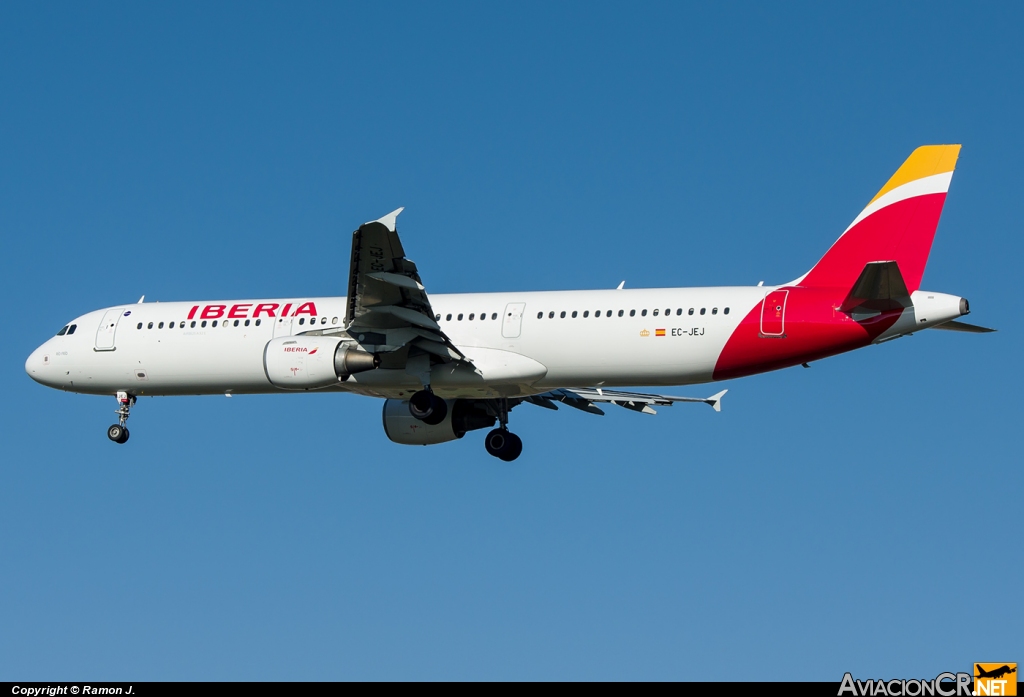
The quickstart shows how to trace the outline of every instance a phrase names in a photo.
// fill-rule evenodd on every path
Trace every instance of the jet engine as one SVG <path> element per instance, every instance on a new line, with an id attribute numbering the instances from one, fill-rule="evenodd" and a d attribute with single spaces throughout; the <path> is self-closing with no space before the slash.
<path id="1" fill-rule="evenodd" d="M 384 402 L 383 413 L 383 422 L 385 433 L 390 440 L 396 443 L 410 445 L 430 445 L 462 438 L 468 431 L 492 427 L 496 421 L 496 417 L 488 413 L 479 401 L 465 399 L 445 400 L 447 407 L 447 414 L 441 422 L 435 425 L 430 425 L 412 416 L 408 400 L 389 399 Z"/>
<path id="2" fill-rule="evenodd" d="M 264 366 L 266 375 L 271 384 L 284 389 L 306 390 L 325 387 L 347 380 L 351 374 L 367 371 L 378 367 L 380 361 L 377 355 L 352 348 L 350 343 L 344 342 L 339 337 L 298 335 L 275 338 L 268 342 L 264 354 Z"/>

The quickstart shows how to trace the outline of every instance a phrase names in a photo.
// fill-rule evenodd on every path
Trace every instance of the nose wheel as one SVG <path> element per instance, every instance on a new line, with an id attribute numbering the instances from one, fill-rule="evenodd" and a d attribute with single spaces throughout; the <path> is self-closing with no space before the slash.
<path id="1" fill-rule="evenodd" d="M 119 407 L 115 413 L 118 415 L 119 423 L 112 425 L 108 428 L 107 435 L 110 440 L 116 443 L 123 444 L 129 439 L 129 431 L 125 424 L 130 415 L 130 408 L 136 401 L 135 397 L 125 392 L 117 392 L 117 398 Z"/>
<path id="2" fill-rule="evenodd" d="M 123 444 L 129 439 L 129 430 L 125 427 L 115 423 L 108 428 L 107 435 L 110 440 L 116 443 Z"/>

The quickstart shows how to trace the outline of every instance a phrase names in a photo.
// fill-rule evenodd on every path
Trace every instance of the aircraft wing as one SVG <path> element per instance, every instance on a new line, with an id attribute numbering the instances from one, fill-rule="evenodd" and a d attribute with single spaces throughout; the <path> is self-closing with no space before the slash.
<path id="1" fill-rule="evenodd" d="M 537 395 L 526 397 L 524 401 L 550 409 L 557 409 L 555 402 L 560 402 L 577 409 L 600 415 L 605 413 L 594 403 L 611 403 L 631 410 L 649 414 L 657 414 L 653 406 L 670 406 L 675 403 L 680 402 L 707 403 L 717 411 L 721 411 L 720 400 L 728 390 L 724 390 L 708 398 L 698 398 L 650 394 L 608 390 L 597 388 L 574 388 L 572 389 L 558 389 Z"/>
<path id="2" fill-rule="evenodd" d="M 445 362 L 465 358 L 440 328 L 415 263 L 407 259 L 396 229 L 396 218 L 404 209 L 400 208 L 379 219 L 363 224 L 353 233 L 345 324 L 346 332 L 368 351 L 382 354 L 382 361 L 394 363 L 390 367 L 402 367 L 410 355 L 405 349 L 417 349 L 412 355 L 427 354 Z"/>

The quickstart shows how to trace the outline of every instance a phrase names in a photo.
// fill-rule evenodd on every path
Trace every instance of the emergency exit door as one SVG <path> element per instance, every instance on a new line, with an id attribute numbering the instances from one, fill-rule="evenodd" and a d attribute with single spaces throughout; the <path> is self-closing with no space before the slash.
<path id="1" fill-rule="evenodd" d="M 761 328 L 760 333 L 762 337 L 771 338 L 782 338 L 785 334 L 785 310 L 789 291 L 784 289 L 768 292 L 763 301 L 761 319 Z"/>
<path id="2" fill-rule="evenodd" d="M 519 338 L 521 333 L 521 325 L 526 303 L 509 303 L 505 308 L 502 327 L 502 336 L 505 338 Z"/>

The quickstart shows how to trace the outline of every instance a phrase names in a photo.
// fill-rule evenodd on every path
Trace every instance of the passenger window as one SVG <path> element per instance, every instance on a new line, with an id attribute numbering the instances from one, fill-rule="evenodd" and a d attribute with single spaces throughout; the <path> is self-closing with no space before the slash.
<path id="1" fill-rule="evenodd" d="M 491 318 L 492 320 L 496 320 L 497 316 L 497 313 L 492 313 Z"/>
<path id="2" fill-rule="evenodd" d="M 612 312 L 613 311 L 610 310 L 606 311 L 606 317 L 612 317 Z"/>
<path id="3" fill-rule="evenodd" d="M 542 319 L 543 317 L 543 312 L 538 312 L 537 315 L 537 319 Z"/>
<path id="4" fill-rule="evenodd" d="M 595 311 L 595 318 L 597 318 L 601 317 L 601 311 L 599 310 L 597 311 Z"/>
<path id="5" fill-rule="evenodd" d="M 618 312 L 618 316 L 623 318 L 624 312 L 625 311 L 620 309 Z"/>
<path id="6" fill-rule="evenodd" d="M 218 326 L 218 320 L 213 320 L 210 326 L 214 328 Z"/>
<path id="7" fill-rule="evenodd" d="M 565 311 L 561 311 L 560 314 L 560 318 L 564 318 L 566 317 L 566 313 Z"/>
<path id="8" fill-rule="evenodd" d="M 173 329 L 175 326 L 175 321 L 174 323 L 173 321 L 168 323 L 168 327 L 169 329 Z"/>
<path id="9" fill-rule="evenodd" d="M 729 314 L 730 310 L 730 308 L 729 307 L 725 307 L 724 310 L 724 314 L 727 315 Z"/>
<path id="10" fill-rule="evenodd" d="M 190 324 L 190 328 L 195 328 L 196 326 L 196 321 L 192 320 Z"/>
<path id="11" fill-rule="evenodd" d="M 185 328 L 185 321 L 181 321 L 179 327 L 180 328 L 182 329 Z"/>
<path id="12" fill-rule="evenodd" d="M 583 316 L 585 318 L 589 317 L 589 311 L 584 311 Z"/>
<path id="13" fill-rule="evenodd" d="M 261 324 L 261 319 L 256 319 L 255 322 L 255 326 L 260 326 Z"/>
<path id="14" fill-rule="evenodd" d="M 446 321 L 451 321 L 452 317 L 452 314 L 450 313 L 449 312 L 446 316 Z"/>
<path id="15" fill-rule="evenodd" d="M 305 318 L 300 318 L 299 321 L 299 325 L 303 325 L 305 322 Z M 216 322 L 215 321 L 213 326 L 216 326 Z"/>
<path id="16" fill-rule="evenodd" d="M 687 314 L 692 316 L 694 313 L 694 308 L 689 308 L 688 312 L 689 313 Z"/>
<path id="17" fill-rule="evenodd" d="M 571 316 L 571 318 L 576 318 L 577 316 L 577 311 L 572 311 Z"/>
<path id="18" fill-rule="evenodd" d="M 234 320 L 233 325 L 233 326 L 238 327 L 239 325 L 239 320 Z"/>
<path id="19" fill-rule="evenodd" d="M 658 309 L 654 309 L 652 313 L 653 316 L 657 316 L 659 315 L 659 311 Z"/>
<path id="20" fill-rule="evenodd" d="M 69 325 L 65 325 L 56 335 L 57 336 L 64 336 L 67 332 L 69 328 Z"/>
<path id="21" fill-rule="evenodd" d="M 475 313 L 470 313 L 468 317 L 469 322 L 470 321 L 474 320 L 475 316 Z"/>
<path id="22" fill-rule="evenodd" d="M 327 317 L 325 316 L 321 318 L 321 323 L 322 325 L 327 323 Z"/>
<path id="23" fill-rule="evenodd" d="M 706 311 L 706 308 L 701 308 L 700 311 L 700 315 L 705 315 Z"/>
<path id="24" fill-rule="evenodd" d="M 204 328 L 208 327 L 207 326 L 207 321 L 205 320 L 204 319 L 201 323 L 201 327 Z"/>
<path id="25" fill-rule="evenodd" d="M 641 311 L 641 316 L 646 316 L 647 314 L 647 310 L 645 309 Z"/>
<path id="26" fill-rule="evenodd" d="M 147 326 L 148 329 L 152 329 L 154 327 L 154 323 L 153 322 L 149 322 Z"/>
<path id="27" fill-rule="evenodd" d="M 668 307 L 665 311 L 665 316 L 669 316 L 671 313 L 671 309 L 669 308 Z"/>
<path id="28" fill-rule="evenodd" d="M 139 322 L 137 326 L 137 329 L 141 330 L 143 326 L 143 323 Z M 63 332 L 65 330 L 62 330 L 62 334 Z M 58 335 L 60 335 L 59 333 Z"/>
<path id="29" fill-rule="evenodd" d="M 246 327 L 250 326 L 250 320 L 248 319 L 246 319 L 244 323 L 244 327 L 245 325 Z"/>
<path id="30" fill-rule="evenodd" d="M 159 322 L 158 327 L 158 329 L 163 329 L 164 327 L 164 322 Z"/>
<path id="31" fill-rule="evenodd" d="M 459 315 L 458 313 L 457 319 L 458 321 L 462 321 L 463 319 L 463 315 L 461 312 Z"/>
<path id="32" fill-rule="evenodd" d="M 339 322 L 337 317 L 333 317 L 331 321 L 331 323 L 335 325 Z M 435 320 L 440 320 L 440 314 L 438 314 L 435 318 Z"/>
<path id="33" fill-rule="evenodd" d="M 718 311 L 718 308 L 716 307 L 712 309 L 712 315 L 717 315 Z"/>
<path id="34" fill-rule="evenodd" d="M 554 318 L 554 311 L 550 311 L 548 315 L 549 320 L 550 319 Z"/>
<path id="35" fill-rule="evenodd" d="M 682 308 L 677 308 L 676 313 L 677 316 L 682 315 Z"/>

